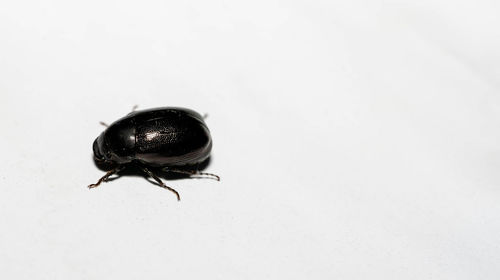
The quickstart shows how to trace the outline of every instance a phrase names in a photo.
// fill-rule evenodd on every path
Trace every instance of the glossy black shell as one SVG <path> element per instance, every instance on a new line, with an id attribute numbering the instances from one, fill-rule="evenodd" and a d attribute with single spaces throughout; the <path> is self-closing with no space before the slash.
<path id="1" fill-rule="evenodd" d="M 191 109 L 168 107 L 163 107 L 133 112 L 111 124 L 94 142 L 93 149 L 96 160 L 122 164 L 133 162 L 139 162 L 151 166 L 177 166 L 192 165 L 203 162 L 209 157 L 212 146 L 212 142 L 209 130 L 201 115 Z"/>

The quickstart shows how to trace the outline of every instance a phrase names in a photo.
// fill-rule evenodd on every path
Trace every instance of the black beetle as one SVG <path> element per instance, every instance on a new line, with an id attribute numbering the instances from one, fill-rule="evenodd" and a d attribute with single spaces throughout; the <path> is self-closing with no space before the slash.
<path id="1" fill-rule="evenodd" d="M 97 187 L 101 182 L 106 181 L 112 175 L 131 165 L 137 166 L 149 176 L 156 180 L 160 186 L 168 189 L 176 194 L 178 200 L 181 200 L 178 192 L 172 188 L 165 185 L 162 181 L 150 168 L 160 168 L 165 171 L 191 175 L 204 175 L 211 176 L 217 180 L 220 180 L 219 176 L 213 174 L 200 172 L 196 166 L 209 158 L 212 147 L 212 141 L 209 130 L 202 116 L 193 110 L 173 107 L 161 107 L 146 110 L 134 111 L 113 123 L 97 137 L 93 144 L 94 158 L 96 162 L 110 165 L 114 167 L 95 183 L 88 186 L 90 188 Z"/>

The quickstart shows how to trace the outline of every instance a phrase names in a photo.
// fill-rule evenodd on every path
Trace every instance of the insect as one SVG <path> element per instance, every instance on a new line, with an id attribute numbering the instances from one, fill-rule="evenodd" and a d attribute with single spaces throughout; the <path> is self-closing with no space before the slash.
<path id="1" fill-rule="evenodd" d="M 134 166 L 156 181 L 160 186 L 173 192 L 180 201 L 179 193 L 174 189 L 164 184 L 162 180 L 155 174 L 154 169 L 160 169 L 165 172 L 170 172 L 188 175 L 205 175 L 220 181 L 220 177 L 216 175 L 199 171 L 198 166 L 209 158 L 212 147 L 212 139 L 208 128 L 202 116 L 193 110 L 174 107 L 162 107 L 132 112 L 108 126 L 96 139 L 93 144 L 94 159 L 98 163 L 103 163 L 113 167 L 94 184 L 87 186 L 92 189 L 107 181 L 110 176 L 119 172 L 129 166 Z"/>

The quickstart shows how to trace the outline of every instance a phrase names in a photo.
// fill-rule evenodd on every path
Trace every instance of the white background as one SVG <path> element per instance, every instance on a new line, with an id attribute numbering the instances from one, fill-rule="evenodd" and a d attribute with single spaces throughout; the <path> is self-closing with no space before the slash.
<path id="1" fill-rule="evenodd" d="M 2 279 L 500 279 L 500 243 L 500 4 L 495 0 L 457 1 L 276 1 L 54 1 L 2 1 L 0 5 L 0 152 L 0 274 Z M 103 129 L 99 121 L 111 122 L 127 114 L 136 103 L 141 107 L 184 106 L 210 115 L 207 121 L 214 139 L 213 160 L 207 171 L 219 174 L 223 180 L 179 180 L 166 182 L 180 192 L 183 201 L 177 202 L 174 195 L 137 176 L 122 177 L 92 190 L 86 188 L 104 174 L 93 165 L 91 143 Z"/>

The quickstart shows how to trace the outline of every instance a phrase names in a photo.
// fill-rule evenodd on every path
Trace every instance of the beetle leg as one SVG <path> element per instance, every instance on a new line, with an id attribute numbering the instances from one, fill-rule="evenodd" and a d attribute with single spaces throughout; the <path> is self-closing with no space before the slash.
<path id="1" fill-rule="evenodd" d="M 100 185 L 103 181 L 106 182 L 109 177 L 114 174 L 117 173 L 123 169 L 123 167 L 117 167 L 109 171 L 102 177 L 97 181 L 97 183 L 89 185 L 88 188 L 94 188 Z"/>
<path id="2" fill-rule="evenodd" d="M 172 172 L 189 175 L 202 175 L 209 176 L 218 181 L 220 181 L 220 177 L 217 175 L 210 173 L 208 173 L 197 171 L 181 170 L 177 169 L 165 168 L 164 171 L 171 172 Z"/>
<path id="3" fill-rule="evenodd" d="M 104 122 L 100 121 L 99 123 L 104 126 L 107 127 L 109 127 L 109 125 Z"/>
<path id="4" fill-rule="evenodd" d="M 156 181 L 160 186 L 169 190 L 173 192 L 177 197 L 178 201 L 180 201 L 180 196 L 178 192 L 174 189 L 164 184 L 163 181 L 150 170 L 147 168 L 143 166 L 141 166 L 141 169 L 148 175 Z"/>
<path id="5" fill-rule="evenodd" d="M 132 111 L 132 112 L 137 111 L 135 110 L 139 107 L 138 106 L 137 104 L 133 106 Z"/>

